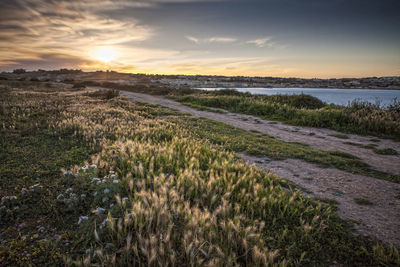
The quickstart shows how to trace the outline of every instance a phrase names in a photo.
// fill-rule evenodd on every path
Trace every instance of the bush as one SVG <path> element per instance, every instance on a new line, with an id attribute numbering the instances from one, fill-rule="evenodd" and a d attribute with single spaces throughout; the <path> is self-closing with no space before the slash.
<path id="1" fill-rule="evenodd" d="M 88 96 L 95 97 L 107 100 L 117 97 L 121 94 L 120 93 L 118 90 L 99 90 L 94 92 L 88 93 L 87 94 Z"/>

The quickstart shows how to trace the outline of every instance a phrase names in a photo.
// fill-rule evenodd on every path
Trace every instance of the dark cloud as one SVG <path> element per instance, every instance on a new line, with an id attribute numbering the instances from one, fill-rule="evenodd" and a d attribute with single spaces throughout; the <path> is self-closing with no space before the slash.
<path id="1" fill-rule="evenodd" d="M 4 61 L 0 62 L 0 68 L 6 71 L 10 71 L 17 68 L 24 68 L 29 70 L 46 69 L 74 68 L 78 66 L 85 65 L 95 65 L 97 62 L 87 59 L 78 57 L 65 54 L 55 53 L 43 53 L 39 54 L 35 54 L 35 58 L 30 58 Z"/>

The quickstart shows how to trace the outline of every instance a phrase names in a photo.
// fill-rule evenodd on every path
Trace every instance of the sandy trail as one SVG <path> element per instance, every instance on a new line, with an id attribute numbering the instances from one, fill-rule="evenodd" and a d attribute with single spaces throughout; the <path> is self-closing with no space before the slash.
<path id="1" fill-rule="evenodd" d="M 311 191 L 306 194 L 312 197 L 334 199 L 339 203 L 339 208 L 338 213 L 342 218 L 356 222 L 355 228 L 359 234 L 372 236 L 387 243 L 392 243 L 400 248 L 400 185 L 386 181 L 360 175 L 353 174 L 343 171 L 331 168 L 321 168 L 313 164 L 298 160 L 293 159 L 289 159 L 281 161 L 270 161 L 265 158 L 260 158 L 249 156 L 244 154 L 240 154 L 243 160 L 255 165 L 267 171 L 271 171 L 281 177 L 286 178 L 303 187 Z M 355 203 L 355 198 L 369 199 L 374 205 L 360 205 Z"/>
<path id="2" fill-rule="evenodd" d="M 255 130 L 270 135 L 287 142 L 301 142 L 309 144 L 313 148 L 321 150 L 337 150 L 349 153 L 358 157 L 377 170 L 394 174 L 400 175 L 400 157 L 398 156 L 376 154 L 373 150 L 357 147 L 343 142 L 351 142 L 366 145 L 371 144 L 374 137 L 370 136 L 361 136 L 350 134 L 345 134 L 350 138 L 346 139 L 342 139 L 332 136 L 336 134 L 343 134 L 332 130 L 307 127 L 292 126 L 265 120 L 253 116 L 226 112 L 222 114 L 208 111 L 201 111 L 162 97 L 130 92 L 122 91 L 120 92 L 135 102 L 145 102 L 159 105 L 190 114 L 197 117 L 202 117 L 226 123 L 236 127 L 248 130 Z M 396 150 L 400 153 L 400 142 L 396 142 L 388 139 L 382 139 L 376 143 L 377 148 L 392 148 Z"/>
<path id="3" fill-rule="evenodd" d="M 269 170 L 283 178 L 288 179 L 301 186 L 311 191 L 309 195 L 314 197 L 334 199 L 339 202 L 339 215 L 343 218 L 357 222 L 356 229 L 359 233 L 372 236 L 387 243 L 392 243 L 399 247 L 400 243 L 400 184 L 374 178 L 353 174 L 332 168 L 321 168 L 315 165 L 300 160 L 290 159 L 279 161 L 272 161 L 267 158 L 252 157 L 244 154 L 239 154 L 244 160 L 268 171 Z M 352 142 L 366 145 L 371 143 L 372 137 L 347 134 L 349 138 L 344 140 L 330 135 L 340 134 L 334 130 L 292 126 L 260 119 L 253 116 L 225 112 L 224 114 L 205 111 L 201 111 L 162 97 L 130 92 L 121 91 L 121 94 L 127 96 L 132 102 L 142 102 L 160 105 L 166 107 L 198 117 L 202 117 L 218 121 L 247 130 L 256 130 L 288 142 L 301 142 L 306 143 L 319 150 L 337 150 L 347 152 L 357 156 L 373 167 L 378 170 L 395 174 L 400 174 L 400 156 L 394 156 L 378 155 L 371 150 L 344 144 L 342 142 Z M 393 148 L 400 152 L 400 143 L 390 140 L 382 139 L 377 144 L 379 148 Z M 374 205 L 360 205 L 355 202 L 355 198 L 369 199 Z M 97 86 L 92 89 L 99 89 Z"/>

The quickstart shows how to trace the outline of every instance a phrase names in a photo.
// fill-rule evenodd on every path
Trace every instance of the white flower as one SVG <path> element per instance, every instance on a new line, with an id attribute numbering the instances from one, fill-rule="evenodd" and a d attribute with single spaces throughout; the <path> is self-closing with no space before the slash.
<path id="1" fill-rule="evenodd" d="M 89 247 L 88 249 L 86 249 L 85 253 L 88 254 L 92 251 L 91 250 Z"/>
<path id="2" fill-rule="evenodd" d="M 72 188 L 68 188 L 65 192 L 66 194 L 70 194 L 74 191 L 73 190 Z"/>
<path id="3" fill-rule="evenodd" d="M 86 196 L 86 194 L 81 194 L 81 198 L 85 198 Z"/>
<path id="4" fill-rule="evenodd" d="M 65 171 L 63 174 L 64 176 L 73 175 L 72 171 Z"/>
<path id="5" fill-rule="evenodd" d="M 40 186 L 40 183 L 38 183 L 33 185 L 29 188 L 34 188 Z"/>
<path id="6" fill-rule="evenodd" d="M 92 182 L 96 182 L 101 180 L 100 179 L 96 177 L 94 178 L 92 178 Z"/>
<path id="7" fill-rule="evenodd" d="M 122 201 L 127 201 L 128 199 L 128 197 L 124 197 L 123 196 Z"/>
<path id="8" fill-rule="evenodd" d="M 89 167 L 93 168 L 97 168 L 97 165 L 95 164 L 93 164 Z"/>
<path id="9" fill-rule="evenodd" d="M 27 194 L 27 189 L 25 188 L 24 187 L 21 191 L 22 196 L 23 195 Z"/>
<path id="10" fill-rule="evenodd" d="M 107 188 L 106 189 L 105 188 L 103 192 L 105 193 L 103 194 L 108 194 L 110 191 L 111 190 Z"/>
<path id="11" fill-rule="evenodd" d="M 105 210 L 104 208 L 99 208 L 101 207 L 97 208 L 98 209 L 94 211 L 94 213 L 99 214 L 103 213 Z"/>
<path id="12" fill-rule="evenodd" d="M 109 171 L 110 174 L 114 174 L 114 171 Z"/>
<path id="13" fill-rule="evenodd" d="M 80 216 L 79 219 L 78 223 L 79 225 L 82 221 L 87 220 L 88 220 L 88 216 Z"/>
<path id="14" fill-rule="evenodd" d="M 60 200 L 64 199 L 64 195 L 63 194 L 59 194 L 57 197 L 57 200 Z"/>
<path id="15" fill-rule="evenodd" d="M 102 183 L 106 183 L 106 181 L 108 180 L 104 179 L 103 178 Z"/>
<path id="16" fill-rule="evenodd" d="M 115 174 L 114 174 L 110 175 L 111 180 L 113 178 L 115 178 Z"/>
<path id="17" fill-rule="evenodd" d="M 103 203 L 108 201 L 110 199 L 107 197 L 103 197 L 102 200 Z"/>
<path id="18" fill-rule="evenodd" d="M 111 203 L 110 206 L 111 209 L 114 205 L 114 203 Z"/>
<path id="19" fill-rule="evenodd" d="M 101 181 L 97 181 L 96 184 L 96 185 L 100 185 L 101 183 Z"/>
<path id="20" fill-rule="evenodd" d="M 118 184 L 120 182 L 116 179 L 114 179 L 113 182 L 114 184 Z"/>
<path id="21" fill-rule="evenodd" d="M 93 196 L 97 196 L 98 192 L 96 190 L 93 194 Z"/>

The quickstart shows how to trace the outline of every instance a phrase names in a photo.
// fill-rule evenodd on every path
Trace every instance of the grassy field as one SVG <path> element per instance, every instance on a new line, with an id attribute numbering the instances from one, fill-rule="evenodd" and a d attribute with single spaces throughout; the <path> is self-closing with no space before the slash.
<path id="1" fill-rule="evenodd" d="M 328 105 L 316 98 L 308 95 L 252 95 L 249 93 L 242 93 L 234 90 L 226 89 L 215 91 L 202 91 L 186 88 L 182 88 L 178 89 L 161 85 L 133 86 L 110 83 L 95 83 L 94 85 L 102 86 L 110 88 L 154 95 L 161 95 L 169 97 L 186 105 L 208 111 L 221 112 L 221 109 L 236 113 L 258 116 L 263 119 L 279 121 L 293 125 L 314 127 L 331 129 L 343 132 L 365 135 L 369 135 L 400 140 L 400 101 L 395 101 L 389 106 L 384 108 L 376 104 L 355 101 L 351 103 L 346 107 L 333 105 Z"/>
<path id="2" fill-rule="evenodd" d="M 330 206 L 304 196 L 297 190 L 282 187 L 283 181 L 278 177 L 242 163 L 230 150 L 235 150 L 234 144 L 210 141 L 187 125 L 196 121 L 175 112 L 145 104 L 133 104 L 116 93 L 89 93 L 78 88 L 74 89 L 60 85 L 41 83 L 16 83 L 4 82 L 0 87 L 1 147 L 0 178 L 1 214 L 0 218 L 1 232 L 0 261 L 6 265 L 59 265 L 63 264 L 136 266 L 177 265 L 246 265 L 250 266 L 271 265 L 282 266 L 305 265 L 316 266 L 337 264 L 365 266 L 370 265 L 394 266 L 400 264 L 400 258 L 396 248 L 375 243 L 366 238 L 352 236 L 349 224 L 341 220 Z M 294 150 L 304 147 L 304 153 L 312 158 L 315 152 L 301 144 L 279 144 L 270 139 L 270 147 L 286 146 Z M 346 155 L 329 154 L 320 156 L 328 161 L 343 160 L 358 161 Z M 281 157 L 287 156 L 261 148 L 249 151 L 260 151 Z M 255 134 L 250 138 L 269 138 Z M 200 122 L 204 126 L 210 122 Z"/>

